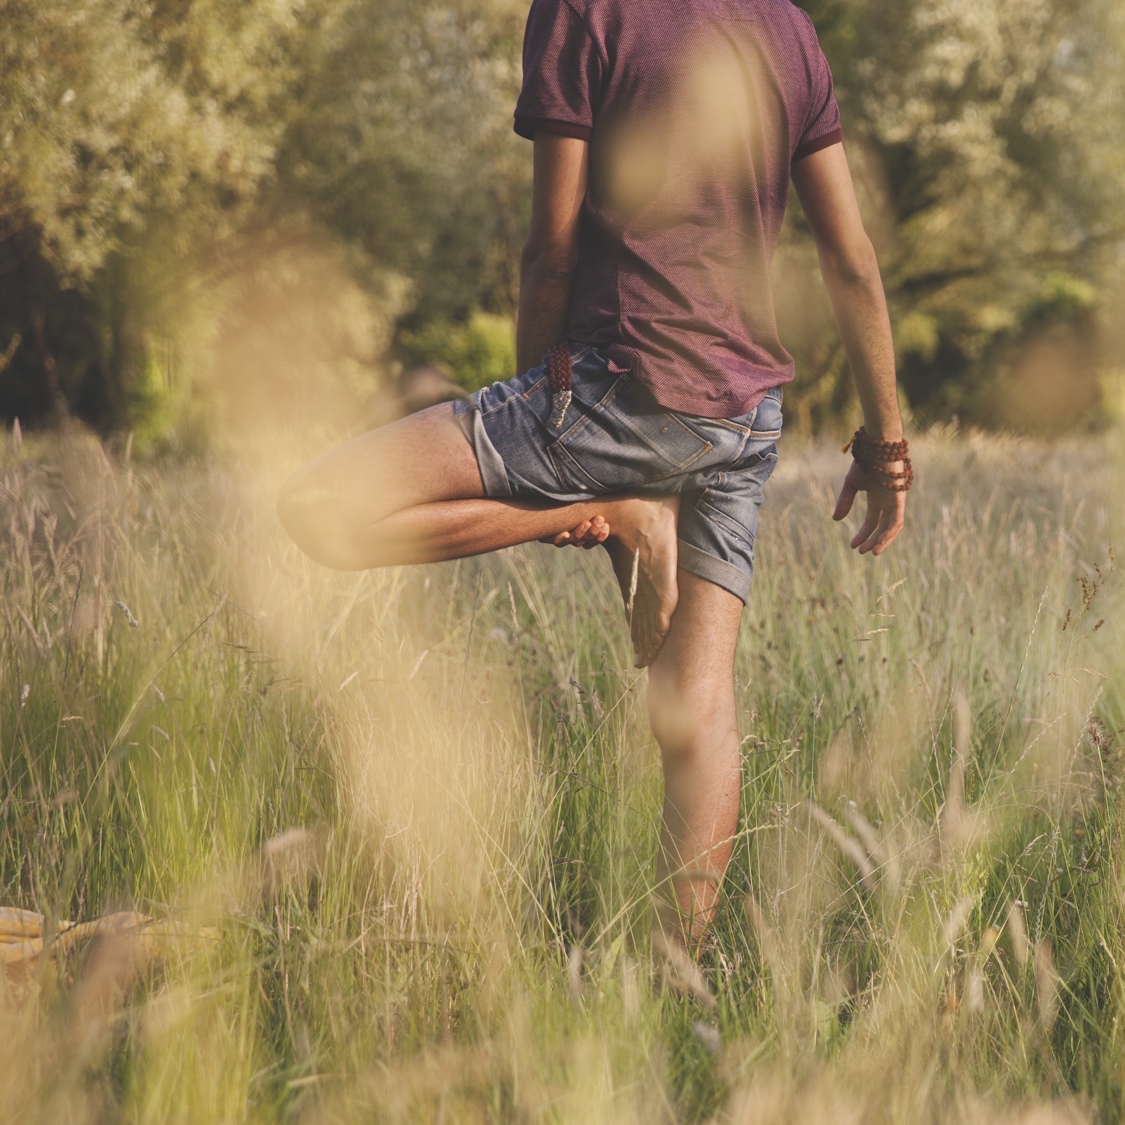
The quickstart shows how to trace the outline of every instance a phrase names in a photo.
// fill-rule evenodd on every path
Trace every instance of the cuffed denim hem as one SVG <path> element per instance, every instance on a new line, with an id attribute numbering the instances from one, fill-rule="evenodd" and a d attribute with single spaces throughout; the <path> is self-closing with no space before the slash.
<path id="1" fill-rule="evenodd" d="M 678 542 L 678 565 L 689 572 L 726 590 L 738 598 L 745 604 L 748 598 L 751 584 L 751 577 L 737 566 L 722 560 L 699 549 L 681 538 Z"/>
<path id="2" fill-rule="evenodd" d="M 490 498 L 512 496 L 512 490 L 503 460 L 490 439 L 484 427 L 480 409 L 475 404 L 459 402 L 455 404 L 455 415 L 475 453 L 486 496 Z"/>

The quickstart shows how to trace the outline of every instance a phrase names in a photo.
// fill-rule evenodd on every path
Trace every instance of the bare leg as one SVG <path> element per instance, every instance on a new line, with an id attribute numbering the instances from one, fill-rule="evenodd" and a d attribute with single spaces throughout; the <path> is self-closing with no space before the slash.
<path id="1" fill-rule="evenodd" d="M 483 486 L 473 451 L 458 425 L 451 405 L 433 407 L 353 439 L 304 465 L 283 486 L 277 506 L 283 525 L 301 548 L 315 560 L 336 569 L 361 569 L 382 564 L 369 559 L 380 537 L 372 532 L 378 523 L 399 510 L 439 500 L 482 498 Z"/>
<path id="2" fill-rule="evenodd" d="M 733 661 L 743 605 L 736 596 L 682 569 L 679 573 L 679 603 L 665 641 L 649 672 L 649 710 L 654 733 L 661 747 L 665 782 L 664 823 L 659 870 L 664 916 L 660 921 L 671 935 L 680 933 L 692 947 L 699 943 L 712 920 L 737 829 L 740 788 L 740 762 L 733 680 Z M 678 924 L 667 916 L 678 915 Z"/>
<path id="3" fill-rule="evenodd" d="M 612 531 L 607 543 L 624 597 L 628 595 L 635 557 L 639 563 L 633 633 L 639 664 L 651 663 L 648 707 L 662 754 L 666 791 L 660 881 L 674 890 L 669 904 L 686 920 L 685 939 L 697 943 L 711 921 L 736 831 L 739 793 L 739 760 L 733 688 L 733 659 L 742 605 L 735 596 L 682 570 L 676 573 L 676 499 L 615 497 L 553 507 L 485 499 L 476 460 L 448 405 L 430 409 L 352 441 L 303 468 L 287 483 L 279 501 L 279 513 L 288 531 L 306 552 L 326 565 L 348 569 L 455 558 L 541 538 L 555 538 L 600 514 Z"/>
<path id="4" fill-rule="evenodd" d="M 284 487 L 278 504 L 282 522 L 301 548 L 319 562 L 343 570 L 460 558 L 534 540 L 555 537 L 601 514 L 613 529 L 607 544 L 620 582 L 627 565 L 629 579 L 637 559 L 637 586 L 630 625 L 638 667 L 650 664 L 667 632 L 676 603 L 676 498 L 615 497 L 555 506 L 485 499 L 475 457 L 449 405 L 435 407 L 354 440 L 303 467 Z M 628 602 L 628 579 L 622 589 Z"/>

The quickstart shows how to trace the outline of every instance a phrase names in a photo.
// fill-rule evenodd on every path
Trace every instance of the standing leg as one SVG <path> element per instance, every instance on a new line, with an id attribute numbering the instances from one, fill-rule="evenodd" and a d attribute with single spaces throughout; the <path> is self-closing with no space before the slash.
<path id="1" fill-rule="evenodd" d="M 650 668 L 648 691 L 650 720 L 662 753 L 665 788 L 663 836 L 658 873 L 664 917 L 660 920 L 671 936 L 679 932 L 690 946 L 696 946 L 712 921 L 737 829 L 740 789 L 740 760 L 733 678 L 734 655 L 743 605 L 735 595 L 682 569 L 678 573 L 679 600 L 667 638 Z M 678 924 L 667 915 L 678 914 Z"/>

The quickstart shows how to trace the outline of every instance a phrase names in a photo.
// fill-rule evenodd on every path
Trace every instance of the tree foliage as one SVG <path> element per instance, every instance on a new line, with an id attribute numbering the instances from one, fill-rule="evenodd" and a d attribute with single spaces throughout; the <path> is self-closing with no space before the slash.
<path id="1" fill-rule="evenodd" d="M 24 340 L 13 359 L 5 405 L 35 411 L 84 404 L 109 426 L 127 423 L 128 398 L 143 365 L 143 323 L 152 299 L 145 267 L 159 252 L 169 280 L 185 281 L 176 265 L 241 227 L 259 204 L 262 182 L 272 174 L 285 120 L 283 97 L 297 76 L 304 6 L 299 0 L 249 4 L 228 0 L 0 0 L 0 259 L 0 327 Z"/>
<path id="2" fill-rule="evenodd" d="M 247 292 L 268 276 L 279 309 L 308 290 L 281 284 L 294 272 L 335 278 L 343 296 L 318 303 L 321 341 L 321 367 L 338 354 L 373 373 L 393 354 L 413 361 L 423 344 L 466 378 L 484 378 L 510 355 L 495 318 L 512 316 L 530 183 L 529 148 L 510 133 L 525 2 L 508 0 L 0 0 L 0 354 L 0 412 L 31 418 L 74 411 L 111 430 L 153 418 L 157 400 L 222 366 L 213 354 L 246 328 Z M 1029 423 L 1007 410 L 1012 382 L 1068 388 L 1043 400 L 1049 414 L 1088 415 L 1096 405 L 1095 367 L 1105 359 L 1097 338 L 1125 238 L 1124 13 L 1109 0 L 807 0 L 837 78 L 851 156 L 886 272 L 904 388 L 923 419 L 958 413 L 986 422 Z M 798 356 L 802 408 L 813 425 L 849 409 L 843 357 L 818 281 L 809 236 L 794 208 L 778 266 L 784 332 Z M 333 307 L 354 321 L 360 294 L 371 306 L 370 322 L 390 327 L 358 336 L 328 322 Z"/>
<path id="3" fill-rule="evenodd" d="M 157 220 L 179 226 L 180 237 L 237 223 L 272 167 L 284 120 L 278 100 L 291 81 L 301 0 L 246 4 L 231 0 L 158 0 L 2 0 L 0 18 L 6 31 L 0 49 L 4 72 L 0 119 L 3 147 L 0 237 L 30 236 L 61 282 L 89 282 L 115 252 L 122 252 Z"/>
<path id="4" fill-rule="evenodd" d="M 1069 336 L 1075 371 L 1058 371 L 1058 383 L 1080 383 L 1078 399 L 1091 406 L 1092 335 L 1101 291 L 1112 274 L 1125 236 L 1125 88 L 1121 82 L 1125 19 L 1113 0 L 868 0 L 862 3 L 818 0 L 808 5 L 833 63 L 850 137 L 857 142 L 877 227 L 883 231 L 885 277 L 894 310 L 901 375 L 912 405 L 931 418 L 959 411 L 986 421 L 1006 421 L 998 381 L 1021 373 L 1029 352 L 1046 338 Z"/>
<path id="5" fill-rule="evenodd" d="M 380 266 L 403 272 L 416 283 L 412 320 L 468 316 L 473 306 L 482 302 L 499 311 L 511 311 L 518 280 L 513 270 L 529 202 L 529 170 L 526 147 L 511 132 L 511 114 L 518 88 L 522 13 L 515 4 L 458 4 L 443 0 L 382 0 L 376 10 L 371 3 L 354 3 L 321 42 L 315 67 L 290 122 L 279 165 L 280 184 L 339 235 L 360 245 Z"/>

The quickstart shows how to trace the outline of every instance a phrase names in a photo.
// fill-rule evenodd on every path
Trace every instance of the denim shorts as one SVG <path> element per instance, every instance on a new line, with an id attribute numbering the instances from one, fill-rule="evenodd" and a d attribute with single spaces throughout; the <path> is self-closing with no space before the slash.
<path id="1" fill-rule="evenodd" d="M 748 414 L 730 419 L 715 419 L 665 410 L 629 375 L 612 371 L 606 358 L 594 348 L 572 349 L 573 400 L 558 431 L 551 428 L 552 396 L 546 361 L 517 378 L 479 390 L 466 402 L 455 403 L 458 419 L 475 451 L 486 495 L 552 502 L 585 501 L 616 492 L 679 494 L 679 566 L 725 589 L 745 602 L 750 591 L 758 510 L 777 459 L 776 441 L 782 430 L 781 389 L 773 388 Z"/>

